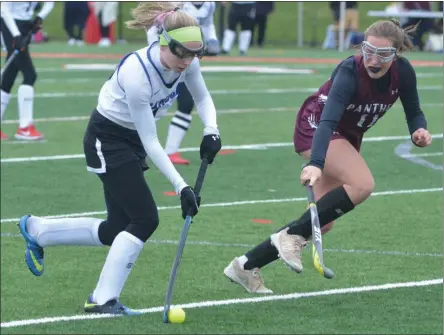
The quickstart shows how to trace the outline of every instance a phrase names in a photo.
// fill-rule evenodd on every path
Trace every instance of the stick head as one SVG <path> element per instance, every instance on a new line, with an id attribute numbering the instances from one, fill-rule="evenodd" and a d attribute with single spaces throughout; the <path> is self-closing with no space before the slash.
<path id="1" fill-rule="evenodd" d="M 164 309 L 163 318 L 163 322 L 165 323 L 169 323 L 168 317 L 168 313 L 169 309 Z"/>
<path id="2" fill-rule="evenodd" d="M 334 277 L 334 273 L 331 269 L 324 267 L 323 269 L 323 273 L 324 277 L 328 279 L 332 279 Z"/>
<path id="3" fill-rule="evenodd" d="M 316 249 L 314 243 L 312 248 L 313 256 L 313 263 L 316 270 L 323 276 L 328 279 L 332 279 L 334 276 L 334 272 L 330 269 L 324 266 Z"/>

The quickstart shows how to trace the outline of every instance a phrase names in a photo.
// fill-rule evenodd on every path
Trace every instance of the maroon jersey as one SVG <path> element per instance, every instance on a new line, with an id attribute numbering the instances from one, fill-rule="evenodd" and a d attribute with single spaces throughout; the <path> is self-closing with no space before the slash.
<path id="1" fill-rule="evenodd" d="M 353 69 L 356 83 L 356 87 L 350 88 L 356 90 L 350 101 L 346 106 L 337 128 L 333 134 L 332 139 L 341 138 L 345 138 L 359 151 L 362 140 L 363 134 L 375 124 L 392 106 L 396 101 L 400 94 L 399 81 L 396 61 L 394 61 L 388 74 L 390 77 L 390 83 L 387 89 L 379 90 L 376 84 L 376 80 L 370 78 L 364 66 L 363 58 L 360 54 L 345 60 L 351 64 L 354 60 Z M 331 78 L 322 85 L 318 91 L 311 96 L 307 98 L 300 109 L 297 117 L 294 141 L 297 153 L 310 149 L 312 140 L 333 83 Z"/>

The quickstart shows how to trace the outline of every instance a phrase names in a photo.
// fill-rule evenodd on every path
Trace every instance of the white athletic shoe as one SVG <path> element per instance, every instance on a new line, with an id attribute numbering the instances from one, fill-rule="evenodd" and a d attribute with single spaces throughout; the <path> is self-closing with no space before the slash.
<path id="1" fill-rule="evenodd" d="M 268 294 L 272 294 L 274 292 L 264 286 L 264 282 L 259 272 L 259 268 L 255 268 L 251 270 L 245 270 L 241 265 L 237 256 L 224 270 L 224 274 L 233 282 L 238 284 L 242 286 L 250 293 Z"/>
<path id="2" fill-rule="evenodd" d="M 111 45 L 111 40 L 108 38 L 101 38 L 97 45 L 100 47 L 110 47 Z"/>
<path id="3" fill-rule="evenodd" d="M 302 250 L 306 244 L 305 238 L 301 236 L 288 234 L 289 227 L 275 234 L 271 235 L 271 242 L 274 247 L 278 250 L 279 256 L 283 262 L 293 270 L 299 273 L 303 271 L 302 261 L 301 258 Z"/>

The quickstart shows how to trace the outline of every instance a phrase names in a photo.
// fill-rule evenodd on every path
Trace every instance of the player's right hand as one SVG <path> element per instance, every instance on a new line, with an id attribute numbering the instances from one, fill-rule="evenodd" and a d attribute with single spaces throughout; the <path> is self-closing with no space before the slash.
<path id="1" fill-rule="evenodd" d="M 319 180 L 322 175 L 322 170 L 319 168 L 315 166 L 311 165 L 306 165 L 303 169 L 300 176 L 301 182 L 302 185 L 306 185 L 307 182 L 309 182 L 309 185 L 312 186 Z"/>
<path id="2" fill-rule="evenodd" d="M 34 33 L 42 29 L 42 27 L 43 19 L 41 17 L 37 16 L 34 21 L 33 24 L 32 30 Z"/>
<path id="3" fill-rule="evenodd" d="M 13 37 L 13 41 L 12 45 L 14 50 L 17 50 L 24 51 L 26 47 L 27 43 L 26 44 L 26 39 L 24 36 L 20 35 Z"/>
<path id="4" fill-rule="evenodd" d="M 182 217 L 185 219 L 186 215 L 195 216 L 198 212 L 200 204 L 200 197 L 196 197 L 194 190 L 189 186 L 187 186 L 182 189 L 180 198 L 181 200 Z"/>

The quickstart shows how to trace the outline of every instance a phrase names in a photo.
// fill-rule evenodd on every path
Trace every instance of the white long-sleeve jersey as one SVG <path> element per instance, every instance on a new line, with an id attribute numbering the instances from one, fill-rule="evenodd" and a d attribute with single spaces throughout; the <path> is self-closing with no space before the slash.
<path id="1" fill-rule="evenodd" d="M 35 9 L 38 3 L 37 1 L 29 2 L 11 2 L 1 1 L 1 15 L 7 27 L 13 36 L 19 36 L 20 32 L 14 20 L 28 21 L 33 19 Z M 52 1 L 44 2 L 44 3 L 41 9 L 37 15 L 43 19 L 47 17 L 54 7 L 54 2 Z"/>
<path id="2" fill-rule="evenodd" d="M 160 61 L 160 47 L 156 41 L 149 46 L 135 52 L 123 59 L 112 76 L 103 86 L 99 94 L 97 111 L 108 119 L 120 125 L 129 129 L 137 130 L 142 143 L 149 158 L 174 186 L 177 194 L 187 185 L 175 168 L 162 147 L 157 136 L 156 121 L 164 115 L 177 97 L 177 87 L 180 82 L 184 82 L 194 99 L 196 104 L 197 112 L 204 125 L 204 135 L 213 134 L 219 134 L 216 118 L 216 110 L 213 102 L 200 71 L 199 61 L 197 57 L 184 72 L 178 73 L 164 67 Z"/>

